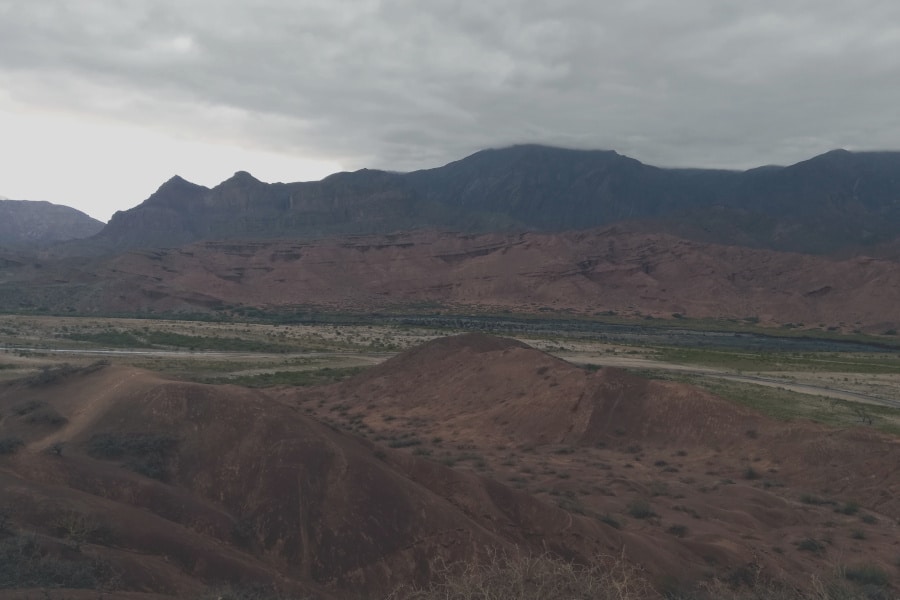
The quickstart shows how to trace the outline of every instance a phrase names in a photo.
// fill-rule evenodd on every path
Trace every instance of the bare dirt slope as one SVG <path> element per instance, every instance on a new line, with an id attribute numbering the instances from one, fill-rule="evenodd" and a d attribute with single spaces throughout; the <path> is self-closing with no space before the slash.
<path id="1" fill-rule="evenodd" d="M 805 584 L 812 573 L 827 579 L 837 565 L 866 561 L 881 565 L 896 577 L 900 507 L 900 441 L 865 429 L 830 430 L 809 422 L 778 423 L 684 384 L 646 380 L 616 369 L 585 371 L 514 341 L 472 334 L 437 340 L 396 357 L 354 379 L 325 388 L 285 393 L 312 414 L 406 451 L 502 480 L 576 513 L 620 524 L 625 552 L 661 577 L 701 578 L 713 571 L 724 577 L 743 577 L 752 572 Z M 650 555 L 647 548 L 664 549 L 664 557 Z"/>
<path id="2" fill-rule="evenodd" d="M 195 597 L 209 585 L 262 583 L 290 591 L 345 598 L 348 593 L 378 594 L 401 582 L 425 578 L 436 561 L 467 559 L 488 547 L 546 549 L 584 558 L 620 547 L 617 530 L 475 475 L 404 454 L 334 430 L 256 392 L 234 387 L 216 387 L 162 380 L 150 373 L 126 368 L 110 367 L 44 375 L 38 380 L 7 385 L 0 390 L 0 440 L 22 440 L 17 452 L 0 455 L 0 510 L 5 516 L 2 541 L 7 544 L 32 543 L 47 562 L 82 565 L 101 586 L 151 593 Z"/>
<path id="3" fill-rule="evenodd" d="M 583 370 L 515 341 L 471 334 L 434 340 L 341 383 L 310 389 L 283 388 L 261 391 L 172 381 L 138 369 L 104 366 L 52 371 L 0 386 L 0 556 L 17 562 L 15 572 L 60 577 L 70 587 L 106 588 L 159 596 L 200 597 L 221 585 L 256 584 L 324 598 L 377 597 L 398 583 L 427 580 L 441 561 L 467 560 L 490 549 L 547 552 L 587 562 L 600 555 L 623 557 L 641 567 L 660 590 L 683 590 L 714 576 L 736 585 L 771 579 L 809 587 L 812 575 L 826 580 L 844 567 L 867 566 L 897 579 L 900 441 L 864 429 L 830 430 L 810 422 L 775 422 L 686 385 L 646 380 L 616 369 Z"/>
<path id="4" fill-rule="evenodd" d="M 401 310 L 418 307 L 525 312 L 553 311 L 587 315 L 609 311 L 632 316 L 639 315 L 731 318 L 865 330 L 876 333 L 900 328 L 900 268 L 895 260 L 861 257 L 839 260 L 822 257 L 692 242 L 661 234 L 638 233 L 614 228 L 561 234 L 488 234 L 479 236 L 429 233 L 331 239 L 314 242 L 204 242 L 178 249 L 128 253 L 108 260 L 57 263 L 52 260 L 12 262 L 0 271 L 0 305 L 14 308 L 42 306 L 77 312 L 206 311 L 245 306 L 268 308 L 315 307 L 339 311 Z"/>

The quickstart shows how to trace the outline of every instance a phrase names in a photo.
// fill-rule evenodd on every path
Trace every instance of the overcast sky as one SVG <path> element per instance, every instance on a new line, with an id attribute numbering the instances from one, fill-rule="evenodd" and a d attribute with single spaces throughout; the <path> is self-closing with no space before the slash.
<path id="1" fill-rule="evenodd" d="M 831 149 L 900 149 L 900 3 L 895 1 L 765 0 L 734 2 L 727 0 L 550 0 L 0 0 L 0 196 L 41 199 L 77 207 L 101 220 L 141 202 L 174 173 L 209 187 L 243 169 L 266 181 L 314 180 L 336 171 L 366 167 L 406 170 L 438 166 L 484 148 L 531 142 L 581 148 L 612 149 L 653 165 L 739 168 L 797 162 Z"/>

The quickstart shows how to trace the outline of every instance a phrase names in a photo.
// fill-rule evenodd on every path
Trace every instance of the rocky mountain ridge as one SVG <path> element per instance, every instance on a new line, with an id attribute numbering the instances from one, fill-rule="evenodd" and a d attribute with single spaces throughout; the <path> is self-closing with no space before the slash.
<path id="1" fill-rule="evenodd" d="M 0 197 L 0 246 L 18 248 L 40 246 L 74 239 L 87 238 L 97 233 L 104 227 L 103 223 L 73 208 L 42 201 L 12 200 Z"/>
<path id="2" fill-rule="evenodd" d="M 341 234 L 380 234 L 426 228 L 472 233 L 494 231 L 558 231 L 589 228 L 625 222 L 648 231 L 668 232 L 695 240 L 813 253 L 826 253 L 892 242 L 900 224 L 900 152 L 849 152 L 839 149 L 787 167 L 763 167 L 746 171 L 658 168 L 611 151 L 570 150 L 533 145 L 482 151 L 439 168 L 406 173 L 366 170 L 335 174 L 317 182 L 265 184 L 242 171 L 211 189 L 174 177 L 139 206 L 115 214 L 105 229 L 90 241 L 68 248 L 81 253 L 109 253 L 134 248 L 174 247 L 201 240 L 264 238 L 319 238 Z"/>

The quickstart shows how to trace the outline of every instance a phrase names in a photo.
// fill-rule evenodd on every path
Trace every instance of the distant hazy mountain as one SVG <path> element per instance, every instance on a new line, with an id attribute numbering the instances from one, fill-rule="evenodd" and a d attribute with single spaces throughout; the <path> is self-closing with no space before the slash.
<path id="1" fill-rule="evenodd" d="M 0 246 L 17 247 L 44 245 L 62 241 L 89 237 L 99 232 L 104 227 L 103 223 L 75 209 L 42 201 L 11 200 L 3 198 L 0 202 Z"/>
<path id="2" fill-rule="evenodd" d="M 193 184 L 177 176 L 169 180 L 141 205 L 114 215 L 109 224 L 92 242 L 98 249 L 116 250 L 138 247 L 174 246 L 205 239 L 296 237 L 318 237 L 333 234 L 385 232 L 455 224 L 449 210 L 442 205 L 425 200 L 399 175 L 380 171 L 363 170 L 353 173 L 338 173 L 318 182 L 265 184 L 242 171 L 212 189 Z"/>
<path id="3" fill-rule="evenodd" d="M 333 175 L 319 182 L 266 184 L 241 171 L 211 190 L 174 177 L 138 207 L 116 214 L 105 229 L 89 243 L 96 250 L 112 251 L 138 247 L 174 246 L 205 239 L 295 237 L 306 238 L 337 234 L 384 233 L 427 227 L 472 232 L 508 230 L 560 230 L 588 228 L 626 221 L 649 230 L 666 231 L 697 239 L 787 250 L 824 252 L 883 243 L 895 238 L 900 227 L 900 152 L 852 153 L 840 149 L 788 167 L 767 166 L 747 171 L 656 168 L 611 151 L 569 150 L 526 144 L 499 150 L 486 150 L 442 167 L 403 174 L 369 170 Z"/>

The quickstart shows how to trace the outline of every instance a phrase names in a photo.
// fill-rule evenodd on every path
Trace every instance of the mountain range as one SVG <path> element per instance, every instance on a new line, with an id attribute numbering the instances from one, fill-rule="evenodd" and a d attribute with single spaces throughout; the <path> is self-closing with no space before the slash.
<path id="1" fill-rule="evenodd" d="M 69 240 L 89 237 L 99 232 L 104 227 L 103 223 L 73 208 L 41 201 L 29 201 L 0 198 L 0 245 L 15 248 L 46 245 Z"/>
<path id="2" fill-rule="evenodd" d="M 334 174 L 320 181 L 267 184 L 242 171 L 211 189 L 175 176 L 140 205 L 114 215 L 107 226 L 90 240 L 67 245 L 66 252 L 85 254 L 112 253 L 135 248 L 175 247 L 202 240 L 264 238 L 318 238 L 341 234 L 381 234 L 425 228 L 471 233 L 494 231 L 558 231 L 599 227 L 621 222 L 650 231 L 669 233 L 696 240 L 811 253 L 848 252 L 892 241 L 900 224 L 900 152 L 853 153 L 839 149 L 788 167 L 767 166 L 745 171 L 658 168 L 611 151 L 572 150 L 527 144 L 503 149 L 482 151 L 442 167 L 408 173 L 367 170 Z"/>

